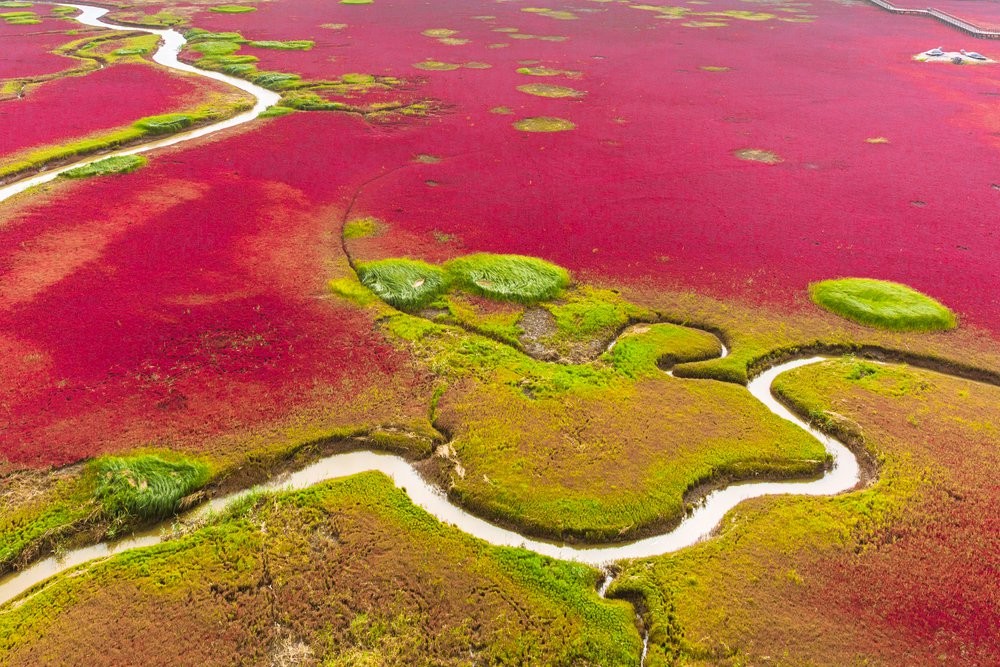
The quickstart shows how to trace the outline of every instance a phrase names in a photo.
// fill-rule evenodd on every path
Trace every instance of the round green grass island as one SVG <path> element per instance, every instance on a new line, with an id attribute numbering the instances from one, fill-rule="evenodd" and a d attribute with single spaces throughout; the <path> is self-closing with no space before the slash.
<path id="1" fill-rule="evenodd" d="M 809 288 L 811 298 L 819 306 L 836 314 L 863 325 L 897 331 L 934 331 L 952 329 L 957 325 L 956 317 L 952 311 L 934 299 L 905 285 L 889 281 L 863 278 L 841 278 L 812 283 Z"/>

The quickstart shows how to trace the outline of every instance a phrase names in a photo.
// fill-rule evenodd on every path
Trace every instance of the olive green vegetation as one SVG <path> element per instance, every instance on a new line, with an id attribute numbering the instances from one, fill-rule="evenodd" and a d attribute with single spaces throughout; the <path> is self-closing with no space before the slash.
<path id="1" fill-rule="evenodd" d="M 0 12 L 0 19 L 11 25 L 36 25 L 42 22 L 38 15 L 33 12 L 27 11 L 14 11 L 12 12 Z"/>
<path id="2" fill-rule="evenodd" d="M 9 9 L 25 8 L 33 6 L 33 3 L 16 0 L 5 0 L 0 3 L 0 8 L 11 8 Z"/>
<path id="3" fill-rule="evenodd" d="M 334 80 L 304 80 L 298 75 L 290 73 L 262 71 L 257 68 L 258 58 L 252 55 L 238 53 L 243 46 L 284 50 L 309 50 L 315 45 L 311 40 L 249 40 L 236 32 L 215 32 L 194 28 L 185 33 L 190 51 L 201 56 L 195 63 L 197 67 L 242 78 L 269 89 L 283 93 L 281 100 L 267 116 L 285 115 L 293 110 L 308 111 L 337 111 L 358 114 L 370 121 L 392 121 L 401 117 L 426 116 L 434 112 L 438 105 L 432 101 L 383 100 L 364 102 L 358 100 L 362 95 L 373 91 L 388 92 L 398 88 L 403 82 L 395 77 L 356 73 L 347 73 Z M 330 95 L 342 99 L 329 99 Z"/>
<path id="4" fill-rule="evenodd" d="M 46 474 L 24 472 L 5 477 L 0 502 L 0 572 L 7 572 L 15 564 L 33 560 L 37 554 L 51 549 L 52 544 L 71 532 L 94 512 L 93 491 L 96 477 L 93 471 L 82 466 L 71 470 L 53 471 Z M 17 488 L 27 488 L 28 503 L 12 502 Z"/>
<path id="5" fill-rule="evenodd" d="M 186 113 L 177 113 L 141 118 L 129 127 L 95 135 L 91 137 L 50 147 L 32 150 L 10 156 L 0 163 L 0 180 L 22 173 L 37 170 L 50 163 L 69 162 L 93 153 L 104 152 L 136 143 L 144 139 L 177 132 L 232 116 L 251 107 L 251 102 L 241 98 L 237 103 L 231 96 L 225 96 L 225 102 L 208 104 Z"/>
<path id="6" fill-rule="evenodd" d="M 684 515 L 686 492 L 700 484 L 758 477 L 788 478 L 815 475 L 825 466 L 827 456 L 821 444 L 796 427 L 774 416 L 743 388 L 735 385 L 676 380 L 657 370 L 657 361 L 698 359 L 719 353 L 718 341 L 711 334 L 667 324 L 655 325 L 626 337 L 609 353 L 589 364 L 567 365 L 537 361 L 505 344 L 420 318 L 400 314 L 384 320 L 388 333 L 411 342 L 410 347 L 445 385 L 434 410 L 435 425 L 452 436 L 450 446 L 460 467 L 446 472 L 450 497 L 467 508 L 528 533 L 556 538 L 610 541 L 636 537 L 666 527 Z"/>
<path id="7" fill-rule="evenodd" d="M 273 106 L 261 112 L 258 116 L 258 118 L 272 118 L 281 117 L 295 112 L 295 109 L 281 106 Z"/>
<path id="8" fill-rule="evenodd" d="M 363 284 L 385 302 L 404 311 L 417 310 L 428 305 L 440 296 L 448 288 L 449 276 L 441 268 L 418 260 L 402 259 L 389 259 L 358 265 L 358 275 Z"/>
<path id="9" fill-rule="evenodd" d="M 196 461 L 180 459 L 168 461 L 153 455 L 129 457 L 103 457 L 92 462 L 98 476 L 94 495 L 113 526 L 128 525 L 165 518 L 177 510 L 182 499 L 205 484 L 209 477 L 209 469 L 206 464 Z"/>
<path id="10" fill-rule="evenodd" d="M 782 373 L 773 384 L 776 394 L 822 428 L 857 442 L 879 466 L 878 478 L 871 486 L 843 495 L 821 498 L 794 496 L 756 499 L 731 511 L 716 537 L 672 555 L 627 563 L 608 594 L 642 600 L 650 636 L 649 665 L 700 664 L 742 665 L 768 662 L 767 655 L 783 655 L 782 664 L 924 664 L 912 641 L 931 652 L 926 662 L 948 661 L 948 643 L 878 633 L 887 630 L 858 615 L 849 600 L 856 588 L 885 582 L 864 580 L 860 575 L 897 576 L 905 572 L 893 558 L 912 539 L 927 535 L 929 499 L 940 498 L 944 512 L 956 512 L 958 501 L 975 502 L 990 482 L 991 461 L 996 461 L 996 421 L 982 415 L 997 415 L 998 388 L 897 365 L 876 364 L 847 357 Z M 871 607 L 872 616 L 885 620 L 885 610 L 914 602 L 909 592 L 899 591 L 900 597 L 880 598 L 885 606 Z M 937 527 L 932 527 L 929 539 L 935 544 L 935 558 L 953 558 Z M 923 570 L 937 573 L 919 558 L 909 588 L 919 591 Z M 978 493 L 957 475 L 979 470 L 982 482 Z M 940 519 L 952 529 L 961 529 L 961 518 L 950 513 Z M 951 613 L 926 598 L 943 617 Z M 976 647 L 969 645 L 959 649 L 966 658 Z M 962 546 L 962 550 L 982 548 L 982 544 Z M 951 654 L 952 662 L 965 662 L 956 654 Z M 870 567 L 852 570 L 867 561 Z M 877 420 L 865 421 L 877 411 Z M 951 581 L 950 573 L 938 581 Z"/>
<path id="11" fill-rule="evenodd" d="M 230 661 L 235 654 L 249 663 L 272 663 L 284 645 L 321 664 L 460 664 L 472 658 L 485 664 L 636 665 L 642 646 L 630 604 L 600 599 L 595 590 L 599 572 L 587 566 L 553 560 L 518 549 L 492 547 L 439 522 L 417 507 L 381 473 L 365 473 L 298 492 L 260 497 L 224 514 L 207 526 L 157 546 L 116 555 L 54 579 L 0 615 L 0 651 L 9 665 L 38 664 L 42 655 L 72 656 L 77 663 L 95 664 L 108 656 L 127 655 L 129 662 L 141 663 Z M 171 619 L 170 632 L 139 629 L 152 616 Z M 227 618 L 226 633 L 217 633 L 209 618 Z"/>
<path id="12" fill-rule="evenodd" d="M 292 40 L 286 41 L 266 40 L 260 41 L 249 41 L 245 43 L 251 47 L 282 50 L 311 50 L 316 44 L 310 40 Z"/>
<path id="13" fill-rule="evenodd" d="M 547 117 L 533 117 L 520 120 L 513 123 L 515 129 L 525 132 L 538 133 L 561 132 L 575 129 L 576 125 L 572 122 L 563 118 Z"/>
<path id="14" fill-rule="evenodd" d="M 953 329 L 957 323 L 954 313 L 932 298 L 902 284 L 887 281 L 861 278 L 844 278 L 813 283 L 809 289 L 812 300 L 823 308 L 863 325 L 897 331 L 922 331 Z"/>
<path id="15" fill-rule="evenodd" d="M 501 255 L 485 253 L 478 253 L 453 259 L 446 263 L 445 268 L 459 286 L 475 294 L 498 300 L 530 304 L 554 298 L 570 283 L 569 273 L 561 267 L 537 258 L 518 255 Z"/>
<path id="16" fill-rule="evenodd" d="M 5 486 L 16 499 L 18 487 L 31 488 L 27 495 L 30 501 L 5 504 L 6 498 L 0 498 L 0 573 L 31 560 L 38 554 L 51 550 L 75 533 L 92 526 L 100 526 L 109 537 L 163 518 L 177 510 L 179 501 L 208 481 L 209 470 L 206 464 L 170 454 L 97 458 L 71 470 L 51 474 L 51 479 L 33 479 L 28 472 L 5 479 Z"/>
<path id="17" fill-rule="evenodd" d="M 368 238 L 376 235 L 380 226 L 380 221 L 372 217 L 363 217 L 350 220 L 344 225 L 343 233 L 344 239 L 349 239 Z"/>
<path id="18" fill-rule="evenodd" d="M 695 361 L 718 357 L 722 351 L 717 338 L 700 330 L 668 324 L 655 324 L 653 325 L 642 325 L 620 337 L 613 348 L 604 355 L 606 359 L 618 372 L 633 378 L 658 374 L 661 369 L 679 363 Z"/>
<path id="19" fill-rule="evenodd" d="M 114 156 L 63 172 L 60 177 L 75 179 L 116 174 L 124 174 L 133 172 L 145 166 L 148 162 L 147 158 L 137 155 L 129 155 L 125 156 Z"/>
<path id="20" fill-rule="evenodd" d="M 256 7 L 240 5 L 219 5 L 208 8 L 210 12 L 233 14 L 247 13 L 257 11 Z"/>

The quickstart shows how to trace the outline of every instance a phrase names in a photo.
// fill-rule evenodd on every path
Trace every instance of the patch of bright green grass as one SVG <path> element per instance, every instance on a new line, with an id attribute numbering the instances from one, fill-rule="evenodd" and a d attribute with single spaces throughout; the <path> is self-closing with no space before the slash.
<path id="1" fill-rule="evenodd" d="M 281 117 L 293 113 L 295 109 L 283 106 L 273 106 L 260 113 L 257 117 L 262 118 L 272 118 Z"/>
<path id="2" fill-rule="evenodd" d="M 109 175 L 131 173 L 145 166 L 148 162 L 147 158 L 137 155 L 110 157 L 93 163 L 69 170 L 60 175 L 63 177 L 75 179 Z"/>
<path id="3" fill-rule="evenodd" d="M 570 284 L 570 276 L 566 270 L 556 265 L 537 258 L 517 255 L 504 255 L 479 253 L 454 259 L 446 263 L 446 268 L 458 285 L 473 293 L 490 298 L 527 304 L 552 299 Z"/>
<path id="4" fill-rule="evenodd" d="M 178 132 L 192 125 L 197 120 L 194 116 L 187 114 L 174 113 L 148 117 L 136 121 L 133 126 L 149 134 L 168 134 Z"/>
<path id="5" fill-rule="evenodd" d="M 259 48 L 275 49 L 280 50 L 309 50 L 313 48 L 315 44 L 312 40 L 290 40 L 286 41 L 268 40 L 260 41 L 247 41 L 246 45 Z"/>
<path id="6" fill-rule="evenodd" d="M 24 2 L 17 0 L 6 0 L 1 2 L 0 3 L 0 8 L 9 8 L 11 9 L 32 7 L 32 2 Z"/>
<path id="7" fill-rule="evenodd" d="M 218 5 L 220 6 L 210 7 L 208 11 L 219 13 L 236 14 L 253 12 L 258 9 L 255 7 L 240 5 Z"/>
<path id="8" fill-rule="evenodd" d="M 659 364 L 671 365 L 675 363 L 713 358 L 721 354 L 721 349 L 717 338 L 709 333 L 695 329 L 664 323 L 630 329 L 630 333 L 622 336 L 615 346 L 603 356 L 616 370 L 627 376 L 635 378 L 645 375 L 656 375 L 660 373 Z"/>
<path id="9" fill-rule="evenodd" d="M 231 55 L 240 49 L 240 45 L 236 41 L 222 40 L 200 40 L 189 45 L 190 50 L 201 54 L 205 56 L 214 56 Z"/>
<path id="10" fill-rule="evenodd" d="M 217 40 L 228 41 L 242 41 L 244 38 L 239 32 L 213 32 L 198 28 L 193 28 L 185 32 L 185 37 L 190 44 L 199 41 L 213 41 Z"/>
<path id="11" fill-rule="evenodd" d="M 129 457 L 104 457 L 96 460 L 91 464 L 97 472 L 97 483 L 94 494 L 104 511 L 113 521 L 124 523 L 137 519 L 144 520 L 154 520 L 163 518 L 176 511 L 182 498 L 188 495 L 203 485 L 209 478 L 208 466 L 200 462 L 188 460 L 168 461 L 152 455 Z"/>
<path id="12" fill-rule="evenodd" d="M 417 310 L 428 305 L 440 296 L 448 287 L 448 275 L 441 268 L 421 261 L 408 259 L 388 259 L 359 265 L 358 272 L 361 282 L 384 301 L 401 310 L 408 311 Z"/>
<path id="13" fill-rule="evenodd" d="M 301 77 L 295 74 L 280 72 L 262 72 L 253 78 L 253 82 L 263 87 L 273 90 L 284 90 L 294 85 L 299 82 Z"/>
<path id="14" fill-rule="evenodd" d="M 902 284 L 887 281 L 859 278 L 843 278 L 810 284 L 810 295 L 815 303 L 836 314 L 864 325 L 897 331 L 926 331 L 952 329 L 957 323 L 954 313 L 932 298 Z"/>
<path id="15" fill-rule="evenodd" d="M 340 4 L 351 5 L 362 5 L 373 4 L 373 0 L 340 0 Z"/>
<path id="16" fill-rule="evenodd" d="M 0 19 L 3 19 L 7 24 L 14 25 L 32 25 L 41 23 L 41 19 L 34 12 L 26 11 L 16 11 L 12 12 L 4 12 L 0 13 Z"/>

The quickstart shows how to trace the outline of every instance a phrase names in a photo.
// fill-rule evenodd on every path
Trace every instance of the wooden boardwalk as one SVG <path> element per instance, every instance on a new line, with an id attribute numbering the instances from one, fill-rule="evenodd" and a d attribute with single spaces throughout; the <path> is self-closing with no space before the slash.
<path id="1" fill-rule="evenodd" d="M 897 7 L 886 0 L 868 0 L 873 4 L 894 14 L 916 15 L 927 16 L 952 26 L 971 36 L 982 39 L 1000 39 L 1000 32 L 983 29 L 973 23 L 934 8 L 920 9 L 910 9 Z"/>

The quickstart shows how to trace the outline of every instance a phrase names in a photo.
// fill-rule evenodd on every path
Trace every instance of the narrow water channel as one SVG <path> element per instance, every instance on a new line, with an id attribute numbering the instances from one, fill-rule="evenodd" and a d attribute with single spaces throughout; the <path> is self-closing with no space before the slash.
<path id="1" fill-rule="evenodd" d="M 153 56 L 154 61 L 171 69 L 200 76 L 222 82 L 251 94 L 257 100 L 252 109 L 227 119 L 157 140 L 123 149 L 91 156 L 72 163 L 56 167 L 0 187 L 0 202 L 36 186 L 52 181 L 64 172 L 114 156 L 134 155 L 189 141 L 225 130 L 255 120 L 261 112 L 277 103 L 281 95 L 246 81 L 220 73 L 199 69 L 179 61 L 177 57 L 187 41 L 182 34 L 172 29 L 155 29 L 118 25 L 102 22 L 101 18 L 110 11 L 106 8 L 60 3 L 59 6 L 73 7 L 81 12 L 74 19 L 84 25 L 126 32 L 141 32 L 158 35 L 161 40 L 160 46 Z"/>
<path id="2" fill-rule="evenodd" d="M 824 361 L 826 356 L 791 361 L 775 366 L 753 380 L 748 386 L 749 391 L 772 412 L 804 429 L 823 444 L 832 457 L 833 466 L 822 478 L 813 481 L 753 482 L 735 484 L 712 492 L 672 531 L 629 543 L 600 546 L 567 545 L 527 537 L 484 520 L 453 504 L 439 488 L 425 481 L 408 461 L 399 456 L 371 451 L 361 451 L 332 455 L 295 472 L 280 477 L 258 488 L 264 490 L 299 490 L 329 480 L 369 471 L 379 471 L 389 476 L 398 487 L 404 490 L 414 503 L 441 521 L 495 545 L 521 547 L 543 555 L 600 566 L 620 560 L 655 556 L 676 551 L 707 538 L 720 523 L 726 513 L 744 500 L 767 495 L 793 494 L 806 495 L 832 495 L 855 488 L 860 478 L 860 467 L 857 458 L 844 444 L 812 428 L 773 398 L 770 389 L 775 378 L 785 371 Z M 70 551 L 58 557 L 49 557 L 0 581 L 0 604 L 4 604 L 45 579 L 73 567 L 123 551 L 153 545 L 161 541 L 160 528 L 118 542 L 104 543 Z M 193 520 L 210 511 L 218 511 L 250 490 L 211 500 L 192 513 Z"/>

